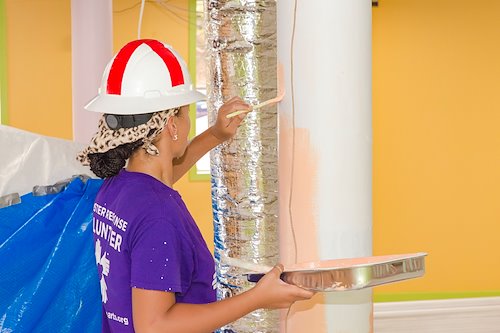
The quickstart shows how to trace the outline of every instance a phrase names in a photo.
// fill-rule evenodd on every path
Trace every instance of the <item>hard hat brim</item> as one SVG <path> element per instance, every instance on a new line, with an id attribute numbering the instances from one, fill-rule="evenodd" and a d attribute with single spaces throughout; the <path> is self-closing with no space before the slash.
<path id="1" fill-rule="evenodd" d="M 126 115 L 150 113 L 159 111 L 166 110 L 191 104 L 199 101 L 206 100 L 206 96 L 196 90 L 192 90 L 187 93 L 176 95 L 148 97 L 136 96 L 129 97 L 118 95 L 98 95 L 83 107 L 89 111 L 111 114 Z"/>

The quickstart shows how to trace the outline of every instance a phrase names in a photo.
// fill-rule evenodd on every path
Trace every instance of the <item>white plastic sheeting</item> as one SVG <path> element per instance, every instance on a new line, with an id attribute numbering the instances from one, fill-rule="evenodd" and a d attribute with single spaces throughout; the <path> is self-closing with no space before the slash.
<path id="1" fill-rule="evenodd" d="M 74 175 L 80 175 L 84 174 L 89 176 L 96 177 L 89 168 L 81 165 L 75 158 L 76 154 L 84 148 L 83 144 L 61 139 L 48 137 L 17 129 L 12 127 L 0 125 L 0 196 L 15 193 L 22 195 L 31 192 L 34 185 L 51 185 L 62 180 L 70 178 Z"/>

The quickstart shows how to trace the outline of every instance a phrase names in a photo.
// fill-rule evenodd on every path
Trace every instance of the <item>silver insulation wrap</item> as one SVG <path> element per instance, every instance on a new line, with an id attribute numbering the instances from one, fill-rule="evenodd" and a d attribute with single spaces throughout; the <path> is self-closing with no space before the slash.
<path id="1" fill-rule="evenodd" d="M 276 106 L 270 106 L 249 113 L 234 139 L 219 146 L 211 152 L 212 199 L 214 219 L 217 298 L 222 299 L 241 293 L 255 285 L 247 281 L 244 270 L 227 265 L 220 260 L 224 257 L 238 258 L 245 261 L 272 266 L 278 262 L 279 248 L 278 230 L 277 123 Z M 214 123 L 220 106 L 233 96 L 239 96 L 251 104 L 256 104 L 276 96 L 276 0 L 231 1 L 227 0 L 205 0 L 207 53 L 207 105 L 210 124 Z M 220 330 L 220 332 L 279 332 L 278 311 L 258 310 Z"/>

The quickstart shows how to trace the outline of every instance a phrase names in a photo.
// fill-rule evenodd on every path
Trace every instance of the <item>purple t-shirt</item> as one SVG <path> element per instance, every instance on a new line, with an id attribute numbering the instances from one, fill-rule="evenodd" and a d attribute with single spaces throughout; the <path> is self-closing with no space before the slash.
<path id="1" fill-rule="evenodd" d="M 214 261 L 195 222 L 187 209 L 178 192 L 149 175 L 121 170 L 118 175 L 105 180 L 96 198 L 93 210 L 93 226 L 96 260 L 98 267 L 103 307 L 103 332 L 134 332 L 132 316 L 131 288 L 138 288 L 174 292 L 177 303 L 209 303 L 217 300 L 212 284 L 214 273 Z"/>

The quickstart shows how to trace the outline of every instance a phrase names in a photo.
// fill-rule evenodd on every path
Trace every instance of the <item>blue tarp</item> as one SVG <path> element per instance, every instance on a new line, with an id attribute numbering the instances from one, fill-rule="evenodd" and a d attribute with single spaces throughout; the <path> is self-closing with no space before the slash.
<path id="1" fill-rule="evenodd" d="M 91 179 L 84 182 L 77 177 L 61 193 L 42 196 L 24 195 L 20 204 L 0 209 L 0 333 L 11 332 L 101 332 L 101 298 L 92 237 L 92 206 L 102 180 Z"/>

